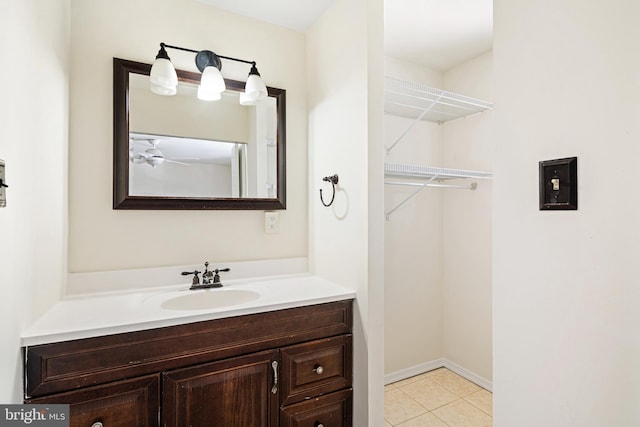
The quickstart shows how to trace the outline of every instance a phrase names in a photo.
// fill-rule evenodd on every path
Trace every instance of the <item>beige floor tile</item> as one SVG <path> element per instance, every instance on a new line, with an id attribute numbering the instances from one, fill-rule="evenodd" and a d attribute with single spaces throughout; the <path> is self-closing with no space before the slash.
<path id="1" fill-rule="evenodd" d="M 418 376 L 415 376 L 398 381 L 392 384 L 395 385 L 397 387 L 401 387 L 408 384 L 421 380 L 420 375 L 416 375 Z"/>
<path id="2" fill-rule="evenodd" d="M 393 425 L 397 425 L 403 422 L 414 418 L 427 412 L 427 410 L 406 394 L 401 389 L 397 388 L 385 391 L 384 408 L 385 420 Z"/>
<path id="3" fill-rule="evenodd" d="M 431 376 L 436 375 L 445 371 L 449 371 L 447 370 L 449 369 L 442 367 L 427 372 L 423 374 L 422 375 L 426 377 L 430 377 Z"/>
<path id="4" fill-rule="evenodd" d="M 491 417 L 471 404 L 461 399 L 433 411 L 433 414 L 445 422 L 449 427 L 492 427 L 492 417 Z"/>
<path id="5" fill-rule="evenodd" d="M 397 383 L 392 383 L 384 386 L 384 390 L 387 391 L 397 388 Z"/>
<path id="6" fill-rule="evenodd" d="M 389 422 L 385 420 L 385 427 L 393 427 Z"/>
<path id="7" fill-rule="evenodd" d="M 412 419 L 408 421 L 397 426 L 398 427 L 449 427 L 444 422 L 432 414 L 428 413 Z"/>
<path id="8" fill-rule="evenodd" d="M 446 369 L 444 369 L 429 376 L 429 379 L 439 384 L 443 387 L 460 397 L 462 397 L 481 390 L 481 387 Z"/>
<path id="9" fill-rule="evenodd" d="M 398 388 L 418 402 L 421 405 L 430 411 L 459 399 L 458 396 L 454 394 L 435 382 L 429 379 L 423 379 Z"/>
<path id="10" fill-rule="evenodd" d="M 464 399 L 484 412 L 491 416 L 492 416 L 492 393 L 483 389 L 471 394 L 464 397 Z"/>

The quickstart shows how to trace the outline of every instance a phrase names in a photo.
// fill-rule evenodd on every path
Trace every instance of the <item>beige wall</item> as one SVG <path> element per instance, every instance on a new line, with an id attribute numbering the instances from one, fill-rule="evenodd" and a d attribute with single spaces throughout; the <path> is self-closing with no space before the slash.
<path id="1" fill-rule="evenodd" d="M 492 225 L 492 180 L 477 180 L 478 187 L 475 191 L 457 190 L 444 190 L 442 210 L 443 218 L 443 294 L 442 305 L 443 319 L 443 355 L 445 359 L 465 369 L 490 383 L 492 378 L 492 277 L 491 273 Z M 443 124 L 443 167 L 492 172 L 493 166 L 493 151 L 494 135 L 493 110 L 473 116 Z M 493 102 L 492 53 L 490 52 L 462 64 L 444 73 L 444 89 Z"/>
<path id="2" fill-rule="evenodd" d="M 381 270 L 381 222 L 382 218 L 381 129 L 370 129 L 370 113 L 380 124 L 381 111 L 382 41 L 382 2 L 378 0 L 337 0 L 308 32 L 310 179 L 310 257 L 312 272 L 354 289 L 357 293 L 354 340 L 354 426 L 382 426 L 382 318 L 382 274 L 377 269 L 371 277 L 371 264 Z M 318 195 L 319 188 L 324 188 L 325 198 L 331 190 L 321 178 L 335 173 L 339 174 L 339 184 L 334 206 L 327 208 L 321 205 Z M 369 196 L 370 185 L 376 189 L 375 196 Z M 376 167 L 370 172 L 370 160 Z M 371 88 L 374 95 L 367 94 Z M 368 158 L 372 151 L 374 159 Z M 375 218 L 369 219 L 370 212 Z"/>
<path id="3" fill-rule="evenodd" d="M 3 119 L 0 128 L 0 159 L 6 160 L 7 207 L 0 209 L 0 291 L 2 295 L 0 314 L 0 403 L 20 403 L 22 399 L 22 362 L 19 337 L 23 328 L 59 298 L 66 270 L 67 191 L 66 186 L 68 102 L 69 20 L 69 0 L 10 0 L 3 2 L 0 17 L 0 47 L 4 60 L 0 72 L 0 79 L 3 83 L 0 115 Z"/>
<path id="4" fill-rule="evenodd" d="M 69 270 L 73 272 L 96 271 L 200 263 L 206 260 L 218 262 L 307 256 L 307 170 L 306 51 L 304 34 L 218 10 L 195 1 L 165 0 L 141 0 L 91 1 L 73 0 L 71 4 L 71 65 L 69 195 Z M 154 59 L 161 42 L 196 49 L 209 49 L 223 55 L 255 60 L 267 85 L 287 89 L 287 209 L 281 213 L 279 235 L 264 234 L 264 215 L 262 211 L 124 211 L 112 209 L 112 57 L 151 63 Z M 168 50 L 175 67 L 195 71 L 194 54 Z M 229 77 L 244 80 L 249 71 L 223 60 L 223 72 Z"/>
<path id="5" fill-rule="evenodd" d="M 494 268 L 494 423 L 495 427 L 640 426 L 640 333 L 640 299 L 638 251 L 640 247 L 640 197 L 634 186 L 640 155 L 640 53 L 637 43 L 640 38 L 640 3 L 634 0 L 587 2 L 576 0 L 532 2 L 500 0 L 494 1 L 494 47 L 496 144 L 494 152 Z M 538 209 L 538 161 L 578 156 L 578 211 L 542 212 Z"/>

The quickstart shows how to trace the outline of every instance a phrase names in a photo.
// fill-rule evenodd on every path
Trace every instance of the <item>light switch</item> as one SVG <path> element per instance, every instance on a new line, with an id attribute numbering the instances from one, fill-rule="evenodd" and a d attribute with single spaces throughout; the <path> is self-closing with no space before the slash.
<path id="1" fill-rule="evenodd" d="M 271 212 L 265 211 L 265 234 L 277 234 L 279 230 L 279 212 Z"/>
<path id="2" fill-rule="evenodd" d="M 558 159 L 543 161 L 539 162 L 539 210 L 577 210 L 578 206 L 577 179 L 577 157 Z"/>
<path id="3" fill-rule="evenodd" d="M 6 188 L 8 187 L 6 183 L 5 174 L 5 162 L 2 160 L 0 160 L 0 207 L 6 207 Z"/>

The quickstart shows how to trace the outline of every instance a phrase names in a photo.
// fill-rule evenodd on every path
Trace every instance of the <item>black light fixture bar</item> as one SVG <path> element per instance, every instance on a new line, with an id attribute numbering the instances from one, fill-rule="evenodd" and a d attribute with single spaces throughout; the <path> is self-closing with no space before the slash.
<path id="1" fill-rule="evenodd" d="M 205 50 L 200 51 L 182 47 L 171 45 L 161 42 L 160 45 L 163 48 L 169 48 L 189 52 L 197 54 L 201 52 L 209 52 Z M 249 64 L 251 64 L 254 68 L 256 65 L 256 61 L 250 61 L 237 58 L 220 55 L 213 53 L 219 58 Z"/>

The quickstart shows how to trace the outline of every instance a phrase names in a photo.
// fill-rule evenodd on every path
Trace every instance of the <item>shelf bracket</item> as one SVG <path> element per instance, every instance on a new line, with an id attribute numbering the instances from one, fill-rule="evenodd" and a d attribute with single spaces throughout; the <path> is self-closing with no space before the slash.
<path id="1" fill-rule="evenodd" d="M 386 220 L 388 221 L 393 213 L 402 206 L 414 197 L 421 191 L 425 188 L 433 181 L 437 178 L 437 175 L 434 175 L 434 176 L 424 183 L 418 185 L 419 188 L 406 198 L 400 203 L 392 209 L 389 211 L 385 213 Z"/>
<path id="2" fill-rule="evenodd" d="M 441 94 L 425 109 L 419 115 L 405 130 L 396 140 L 390 147 L 385 147 L 387 156 L 391 151 L 399 142 L 403 140 L 406 135 L 410 132 L 417 123 L 421 121 L 423 117 L 437 105 L 440 101 L 443 95 Z"/>

